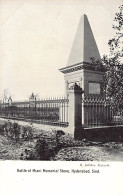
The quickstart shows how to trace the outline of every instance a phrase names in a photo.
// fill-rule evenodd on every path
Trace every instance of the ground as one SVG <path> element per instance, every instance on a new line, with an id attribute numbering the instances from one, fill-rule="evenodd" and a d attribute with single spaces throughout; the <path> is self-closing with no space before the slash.
<path id="1" fill-rule="evenodd" d="M 35 135 L 31 140 L 22 139 L 22 138 L 17 141 L 6 136 L 0 132 L 0 159 L 3 160 L 17 160 L 24 159 L 22 155 L 22 152 L 24 155 L 25 149 L 34 151 L 34 154 L 36 150 L 34 150 L 36 143 L 39 138 L 40 134 L 47 142 L 48 139 L 48 142 L 49 146 L 47 147 L 45 151 L 50 148 L 50 149 L 55 146 L 57 148 L 58 144 L 62 145 L 60 146 L 58 150 L 56 148 L 55 151 L 49 160 L 60 161 L 123 161 L 123 142 L 109 142 L 105 143 L 99 142 L 93 142 L 86 140 L 79 141 L 75 141 L 69 134 L 62 135 L 56 139 L 56 136 L 54 128 L 49 131 L 48 130 L 48 125 L 45 130 L 42 130 L 43 126 L 38 124 L 32 124 L 34 125 L 35 133 L 36 137 Z M 19 121 L 20 126 L 27 126 L 27 123 Z M 0 125 L 4 124 L 6 120 L 4 119 L 0 119 Z"/>
<path id="2" fill-rule="evenodd" d="M 62 148 L 55 156 L 55 157 L 51 159 L 57 161 L 70 161 L 74 160 L 79 161 L 122 161 L 123 159 L 123 144 L 121 143 L 117 143 L 111 142 L 113 143 L 106 143 L 101 145 L 100 143 L 89 143 L 89 146 L 87 142 L 85 145 L 85 146 L 74 147 L 70 147 Z M 19 141 L 17 144 L 16 142 L 9 139 L 2 135 L 0 135 L 0 159 L 3 160 L 20 160 L 21 153 L 23 153 L 26 148 L 30 149 L 34 147 L 36 141 L 35 139 L 30 142 L 26 141 Z"/>
<path id="3" fill-rule="evenodd" d="M 114 144 L 112 145 L 117 145 L 118 148 L 117 149 L 111 148 L 104 146 L 93 146 L 75 147 L 70 147 L 63 149 L 61 149 L 55 157 L 54 160 L 65 161 L 98 161 L 123 161 L 123 145 L 121 144 L 112 143 Z M 107 146 L 110 145 L 108 142 Z"/>
<path id="4" fill-rule="evenodd" d="M 35 140 L 33 140 L 33 141 L 29 143 L 28 141 L 19 141 L 17 144 L 16 142 L 11 140 L 12 139 L 9 139 L 4 136 L 0 135 L 0 159 L 5 160 L 20 160 L 21 152 L 22 154 L 25 150 L 26 149 L 28 148 L 29 149 L 33 148 L 35 144 Z"/>

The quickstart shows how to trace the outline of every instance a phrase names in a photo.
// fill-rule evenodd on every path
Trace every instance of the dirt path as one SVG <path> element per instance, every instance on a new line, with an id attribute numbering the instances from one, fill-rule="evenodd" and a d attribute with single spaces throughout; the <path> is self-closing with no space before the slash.
<path id="1" fill-rule="evenodd" d="M 66 145 L 66 146 L 70 146 L 70 143 L 67 142 L 71 142 L 73 143 L 73 147 L 67 147 L 60 150 L 53 159 L 53 160 L 64 161 L 123 161 L 123 143 L 119 143 L 111 142 L 103 144 L 102 143 L 92 142 L 84 142 L 78 146 L 77 143 L 74 143 L 76 141 L 71 139 L 70 138 L 69 136 L 65 137 L 63 135 L 63 139 L 61 143 L 64 144 L 63 147 Z M 25 150 L 26 149 L 34 149 L 37 137 L 36 139 L 32 139 L 30 142 L 25 140 L 21 140 L 17 142 L 13 140 L 2 135 L 0 135 L 0 159 L 3 160 L 20 160 L 20 156 Z M 35 131 L 36 135 L 38 135 L 42 132 L 44 132 L 44 130 L 40 129 L 42 127 L 36 126 L 35 127 Z M 53 135 L 51 135 L 51 131 L 46 131 L 44 136 L 49 137 Z M 21 123 L 21 125 L 25 125 L 25 123 Z M 4 120 L 2 120 L 3 125 L 4 124 Z"/>
<path id="2" fill-rule="evenodd" d="M 60 161 L 123 161 L 123 145 L 121 144 L 116 144 L 117 147 L 116 148 L 108 147 L 106 147 L 110 145 L 107 144 L 107 146 L 87 146 L 73 147 L 69 147 L 61 149 L 58 153 L 53 159 L 53 160 Z M 14 141 L 10 140 L 5 137 L 1 135 L 0 136 L 0 159 L 3 160 L 20 160 L 20 156 L 23 151 L 27 148 L 30 149 L 34 147 L 35 143 L 34 139 L 29 145 L 29 142 L 27 141 L 16 143 Z M 113 145 L 115 145 L 114 142 Z"/>
<path id="3" fill-rule="evenodd" d="M 61 161 L 78 161 L 123 161 L 123 146 L 119 147 L 119 149 L 115 149 L 103 147 L 95 146 L 85 146 L 83 147 L 70 147 L 60 150 L 56 156 L 55 156 L 54 160 Z"/>

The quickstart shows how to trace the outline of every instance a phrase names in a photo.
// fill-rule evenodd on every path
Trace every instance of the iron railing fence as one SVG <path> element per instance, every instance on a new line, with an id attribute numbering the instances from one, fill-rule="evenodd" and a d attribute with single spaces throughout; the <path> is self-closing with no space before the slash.
<path id="1" fill-rule="evenodd" d="M 106 126 L 118 126 L 123 125 L 123 108 L 121 108 L 119 109 L 116 103 L 113 103 L 110 99 L 106 99 L 101 97 L 95 97 L 89 96 L 91 97 L 84 97 L 84 99 L 82 99 L 82 113 L 83 123 L 85 127 L 89 127 Z"/>
<path id="2" fill-rule="evenodd" d="M 0 106 L 0 117 L 13 119 L 26 121 L 33 122 L 41 124 L 55 125 L 60 126 L 68 126 L 69 116 L 68 117 L 69 104 L 69 100 L 66 98 L 56 98 L 52 99 L 45 99 L 38 101 L 35 99 L 28 101 L 15 102 L 11 102 L 11 104 L 7 103 L 1 103 Z M 118 126 L 123 125 L 123 108 L 119 109 L 116 103 L 112 103 L 112 101 L 111 100 L 100 97 L 94 97 L 90 96 L 88 97 L 84 97 L 82 100 L 82 124 L 84 124 L 84 127 L 90 127 L 111 126 Z"/>
<path id="3" fill-rule="evenodd" d="M 0 117 L 7 118 L 9 118 L 19 120 L 28 121 L 43 124 L 55 125 L 62 126 L 68 126 L 68 104 L 69 102 L 67 98 L 63 98 L 57 99 L 58 98 L 55 98 L 51 99 L 46 99 L 38 101 L 36 99 L 33 101 L 14 102 L 10 103 L 12 104 L 10 105 L 6 103 L 0 104 Z"/>

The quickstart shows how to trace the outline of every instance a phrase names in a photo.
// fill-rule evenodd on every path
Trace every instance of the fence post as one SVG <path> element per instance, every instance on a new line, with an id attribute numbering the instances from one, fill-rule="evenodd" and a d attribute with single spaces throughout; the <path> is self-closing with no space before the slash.
<path id="1" fill-rule="evenodd" d="M 82 128 L 83 130 L 82 125 L 82 92 L 83 94 L 82 88 L 75 83 L 75 84 L 68 89 L 67 94 L 68 92 L 69 104 L 69 115 L 68 119 L 69 125 L 69 132 L 74 135 L 74 138 L 77 139 L 82 139 Z"/>

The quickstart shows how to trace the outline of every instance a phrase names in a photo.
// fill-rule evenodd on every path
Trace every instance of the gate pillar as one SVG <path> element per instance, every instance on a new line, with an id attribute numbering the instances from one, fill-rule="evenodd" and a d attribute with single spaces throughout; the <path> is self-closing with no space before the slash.
<path id="1" fill-rule="evenodd" d="M 68 117 L 69 115 L 68 119 L 69 123 L 69 132 L 73 135 L 75 139 L 82 139 L 82 128 L 83 130 L 82 125 L 82 93 L 85 93 L 81 90 L 83 89 L 75 83 L 74 85 L 69 88 L 67 92 L 68 92 L 69 104 L 69 112 Z"/>

